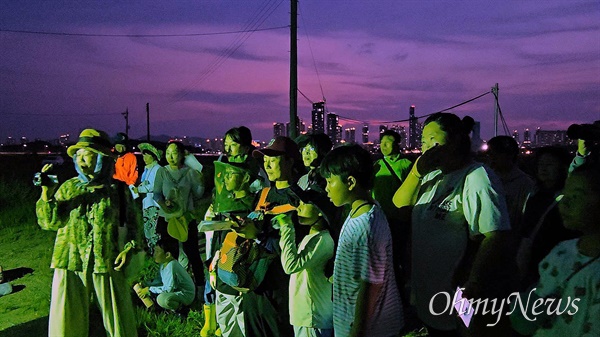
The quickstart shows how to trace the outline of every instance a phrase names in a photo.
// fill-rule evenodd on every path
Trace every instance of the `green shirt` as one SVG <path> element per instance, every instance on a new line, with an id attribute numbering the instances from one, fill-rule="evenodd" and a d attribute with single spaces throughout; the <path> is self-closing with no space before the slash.
<path id="1" fill-rule="evenodd" d="M 75 271 L 85 271 L 90 263 L 93 263 L 93 273 L 106 273 L 110 268 L 114 268 L 114 262 L 119 252 L 118 242 L 120 219 L 120 200 L 124 203 L 122 208 L 125 213 L 125 224 L 127 231 L 125 242 L 134 242 L 136 247 L 142 247 L 141 238 L 141 220 L 140 209 L 134 202 L 129 191 L 125 188 L 120 199 L 116 184 L 106 185 L 99 187 L 92 187 L 81 185 L 78 178 L 71 178 L 62 184 L 57 191 L 53 199 L 47 202 L 39 199 L 36 204 L 38 223 L 42 229 L 57 231 L 54 249 L 51 262 L 51 267 Z"/>
<path id="2" fill-rule="evenodd" d="M 392 199 L 395 193 L 409 173 L 412 165 L 411 161 L 398 155 L 393 155 L 377 160 L 374 165 L 374 170 L 375 174 L 374 181 L 374 186 L 372 192 L 373 198 L 379 202 L 388 219 L 397 218 L 394 215 L 397 209 L 393 203 Z M 384 161 L 387 161 L 400 180 L 397 179 L 390 171 Z"/>

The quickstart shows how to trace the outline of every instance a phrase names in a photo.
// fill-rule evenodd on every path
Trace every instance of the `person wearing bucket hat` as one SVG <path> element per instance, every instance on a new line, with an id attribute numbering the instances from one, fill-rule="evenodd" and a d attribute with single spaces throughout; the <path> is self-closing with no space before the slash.
<path id="1" fill-rule="evenodd" d="M 245 335 L 243 317 L 241 310 L 242 297 L 239 291 L 234 289 L 220 279 L 217 264 L 218 256 L 221 256 L 221 249 L 229 230 L 205 232 L 207 236 L 207 258 L 212 261 L 209 268 L 209 283 L 205 291 L 205 300 L 204 311 L 206 321 L 201 332 L 201 336 L 208 336 L 220 330 L 224 337 Z M 234 217 L 244 217 L 252 211 L 255 196 L 250 190 L 250 183 L 256 177 L 255 173 L 245 161 L 240 163 L 215 161 L 215 182 L 220 181 L 220 185 L 215 186 L 216 192 L 227 197 L 225 198 L 215 199 L 206 214 L 205 221 L 226 221 Z"/>
<path id="2" fill-rule="evenodd" d="M 138 172 L 137 159 L 130 149 L 128 136 L 124 133 L 118 133 L 115 139 L 114 153 L 118 156 L 115 165 L 115 172 L 113 178 L 125 182 L 129 186 L 134 185 L 138 178 Z"/>
<path id="3" fill-rule="evenodd" d="M 156 229 L 159 213 L 159 205 L 153 198 L 154 183 L 158 170 L 162 167 L 159 163 L 160 159 L 162 158 L 163 152 L 151 144 L 147 143 L 140 143 L 138 146 L 142 153 L 145 165 L 140 184 L 136 187 L 134 187 L 134 192 L 144 194 L 145 196 L 142 201 L 142 211 L 144 222 L 144 234 L 151 254 L 155 245 L 159 238 Z"/>
<path id="4" fill-rule="evenodd" d="M 141 247 L 141 219 L 140 212 L 129 194 L 116 186 L 123 183 L 113 181 L 114 160 L 110 152 L 110 143 L 105 132 L 92 129 L 82 130 L 78 143 L 68 148 L 67 153 L 72 156 L 78 176 L 65 181 L 62 185 L 42 186 L 42 195 L 35 205 L 38 223 L 42 229 L 58 231 L 50 264 L 54 271 L 49 321 L 49 336 L 88 336 L 90 293 L 94 292 L 100 306 L 105 328 L 109 336 L 137 336 L 133 307 L 123 268 L 133 252 Z M 126 229 L 125 244 L 121 247 L 119 234 L 121 226 Z M 51 170 L 51 165 L 45 165 L 42 172 Z"/>
<path id="5" fill-rule="evenodd" d="M 297 193 L 301 201 L 296 210 L 299 225 L 310 227 L 309 234 L 304 237 L 301 242 L 297 244 L 293 219 L 289 214 L 282 214 L 276 217 L 280 227 L 281 262 L 285 272 L 290 275 L 289 288 L 290 324 L 292 324 L 296 336 L 333 336 L 333 319 L 332 284 L 329 280 L 327 265 L 332 266 L 335 248 L 335 242 L 328 229 L 330 219 L 334 218 L 335 207 L 328 199 L 324 191 L 317 188 L 304 191 L 298 188 Z"/>

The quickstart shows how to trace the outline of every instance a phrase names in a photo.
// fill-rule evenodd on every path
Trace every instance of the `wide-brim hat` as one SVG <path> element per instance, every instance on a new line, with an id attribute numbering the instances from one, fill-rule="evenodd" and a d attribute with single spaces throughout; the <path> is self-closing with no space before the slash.
<path id="1" fill-rule="evenodd" d="M 163 152 L 163 151 L 156 148 L 156 147 L 149 143 L 140 143 L 139 145 L 138 143 L 138 148 L 142 151 L 146 151 L 150 152 L 154 155 L 157 160 L 159 160 L 162 158 Z"/>
<path id="2" fill-rule="evenodd" d="M 242 174 L 248 174 L 252 181 L 252 178 L 256 178 L 257 175 L 251 168 L 247 163 L 225 162 L 219 161 L 215 161 L 214 164 L 215 168 L 215 172 L 224 172 L 228 169 L 238 172 Z"/>
<path id="3" fill-rule="evenodd" d="M 109 139 L 109 137 L 104 131 L 92 129 L 85 129 L 80 133 L 78 142 L 74 145 L 70 146 L 67 150 L 67 154 L 72 158 L 78 150 L 84 148 L 96 153 L 108 156 L 113 156 L 111 151 L 112 145 Z"/>
<path id="4" fill-rule="evenodd" d="M 301 155 L 297 145 L 291 138 L 283 136 L 278 136 L 271 141 L 267 147 L 261 149 L 257 149 L 253 151 L 253 157 L 258 158 L 264 156 L 264 155 L 272 157 L 286 155 L 296 160 L 301 161 Z"/>

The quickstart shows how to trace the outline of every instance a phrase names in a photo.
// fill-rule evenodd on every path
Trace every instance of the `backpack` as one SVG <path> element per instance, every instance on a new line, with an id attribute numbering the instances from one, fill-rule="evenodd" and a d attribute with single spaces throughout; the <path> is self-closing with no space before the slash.
<path id="1" fill-rule="evenodd" d="M 239 236 L 234 232 L 229 232 L 226 236 L 221 248 L 217 263 L 217 275 L 223 282 L 237 290 L 244 293 L 255 289 L 261 284 L 264 279 L 271 262 L 275 259 L 276 254 L 268 252 L 265 248 L 261 246 L 252 239 L 246 239 Z"/>
<path id="2" fill-rule="evenodd" d="M 234 232 L 229 232 L 226 236 L 222 244 L 216 265 L 218 277 L 226 284 L 241 292 L 247 292 L 252 291 L 258 287 L 262 282 L 272 261 L 277 257 L 276 253 L 269 252 L 268 250 L 253 239 L 246 239 L 241 237 Z M 262 217 L 265 214 L 281 214 L 295 209 L 292 205 L 288 204 L 276 206 L 271 205 L 265 200 L 270 189 L 267 187 L 262 190 L 254 212 L 248 216 L 256 221 L 264 221 Z"/>

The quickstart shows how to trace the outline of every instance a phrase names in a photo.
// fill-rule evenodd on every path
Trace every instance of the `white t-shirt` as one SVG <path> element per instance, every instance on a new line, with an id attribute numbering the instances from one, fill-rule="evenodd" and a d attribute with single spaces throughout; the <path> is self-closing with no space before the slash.
<path id="1" fill-rule="evenodd" d="M 354 319 L 356 304 L 361 281 L 382 286 L 381 293 L 377 295 L 374 316 L 367 319 L 367 330 L 371 336 L 396 336 L 404 325 L 402 306 L 395 278 L 392 257 L 392 240 L 389 226 L 386 217 L 379 205 L 373 205 L 369 211 L 355 218 L 348 217 L 342 226 L 337 249 L 334 270 L 334 329 L 336 337 L 344 337 L 349 335 Z"/>
<path id="2" fill-rule="evenodd" d="M 294 326 L 299 326 L 323 329 L 333 329 L 333 321 L 332 285 L 324 273 L 327 262 L 334 256 L 334 242 L 329 232 L 325 230 L 305 236 L 297 247 L 295 240 L 295 232 L 292 226 L 282 226 L 280 232 L 281 261 L 285 272 L 290 275 L 289 292 L 290 323 Z"/>
<path id="3" fill-rule="evenodd" d="M 436 329 L 447 330 L 456 329 L 456 318 L 450 314 L 433 315 L 429 309 L 431 299 L 440 292 L 446 292 L 453 298 L 455 291 L 451 284 L 455 270 L 461 260 L 467 246 L 468 235 L 473 238 L 487 232 L 510 229 L 508 213 L 505 198 L 502 191 L 499 179 L 491 170 L 480 163 L 473 162 L 462 169 L 443 175 L 439 169 L 423 177 L 417 202 L 413 209 L 412 216 L 413 241 L 412 246 L 412 289 L 419 319 Z M 444 312 L 447 305 L 446 297 L 438 294 L 433 301 L 434 313 Z"/>

